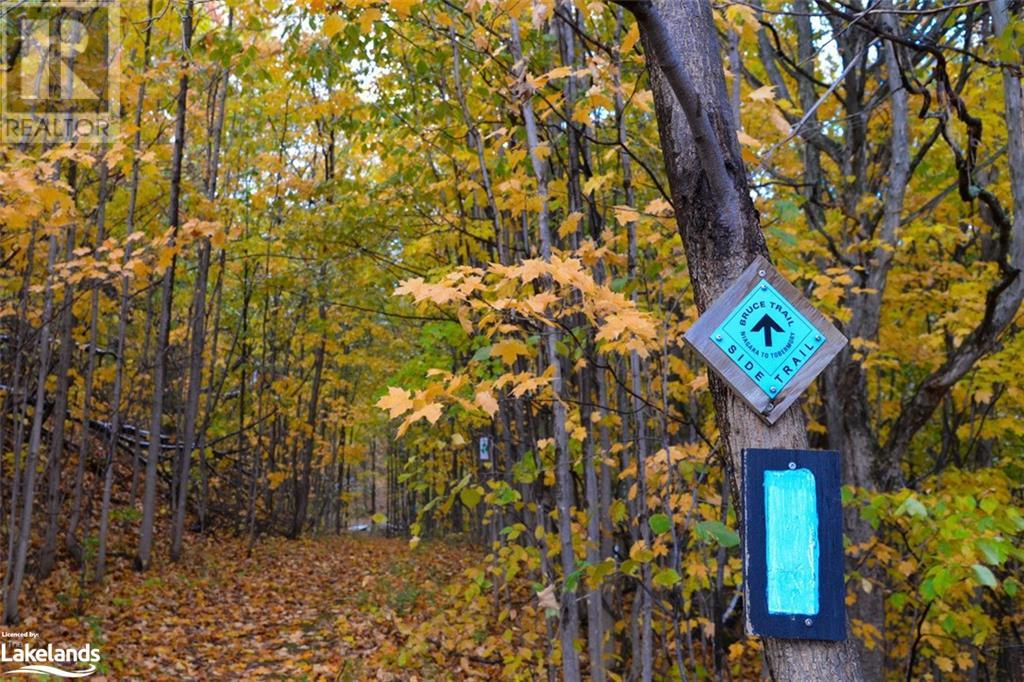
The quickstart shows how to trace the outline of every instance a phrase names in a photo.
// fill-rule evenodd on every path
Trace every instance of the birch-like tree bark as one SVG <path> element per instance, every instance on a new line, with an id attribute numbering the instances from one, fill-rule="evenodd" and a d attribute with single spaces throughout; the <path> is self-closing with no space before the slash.
<path id="1" fill-rule="evenodd" d="M 563 378 L 557 346 L 561 336 L 556 329 L 546 326 L 542 333 L 542 341 L 548 367 L 552 373 L 551 386 L 554 398 L 552 402 L 552 434 L 555 443 L 556 459 L 556 498 L 561 564 L 564 578 L 575 571 L 575 555 L 572 543 L 571 511 L 573 507 L 574 492 L 568 447 L 568 434 L 566 428 L 566 408 L 563 402 Z M 552 253 L 552 240 L 547 202 L 547 173 L 538 151 L 540 142 L 530 92 L 522 92 L 520 105 L 526 131 L 526 143 L 542 206 L 538 216 L 541 258 L 550 261 Z M 561 597 L 561 619 L 560 636 L 562 648 L 562 669 L 564 681 L 571 682 L 580 679 L 579 659 L 574 649 L 579 627 L 579 614 L 574 590 L 563 589 Z M 522 87 L 529 87 L 522 81 L 525 70 L 518 21 L 512 17 L 510 21 L 512 55 L 516 63 L 515 74 Z"/>

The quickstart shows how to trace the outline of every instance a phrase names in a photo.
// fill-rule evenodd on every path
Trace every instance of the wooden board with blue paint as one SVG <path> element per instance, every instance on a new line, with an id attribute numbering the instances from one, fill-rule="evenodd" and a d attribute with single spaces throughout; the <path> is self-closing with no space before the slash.
<path id="1" fill-rule="evenodd" d="M 765 258 L 757 257 L 746 269 L 713 303 L 683 337 L 716 374 L 724 380 L 766 423 L 773 424 L 792 405 L 847 342 L 846 338 L 819 312 Z"/>
<path id="2" fill-rule="evenodd" d="M 839 453 L 834 451 L 745 449 L 743 453 L 743 520 L 745 541 L 743 555 L 745 607 L 748 631 L 759 636 L 840 641 L 846 638 Z"/>

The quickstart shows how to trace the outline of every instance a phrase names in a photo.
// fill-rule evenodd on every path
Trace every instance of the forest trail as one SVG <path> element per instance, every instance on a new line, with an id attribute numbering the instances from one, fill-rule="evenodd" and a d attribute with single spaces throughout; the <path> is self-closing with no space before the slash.
<path id="1" fill-rule="evenodd" d="M 90 642 L 102 651 L 101 674 L 90 679 L 203 680 L 319 680 L 410 679 L 408 669 L 400 676 L 393 672 L 404 636 L 410 627 L 435 615 L 445 602 L 445 589 L 475 557 L 476 552 L 453 544 L 425 543 L 413 551 L 405 540 L 347 535 L 293 540 L 274 538 L 257 543 L 248 559 L 246 540 L 194 537 L 181 565 L 160 562 L 156 569 L 143 575 L 120 563 L 103 586 L 89 593 L 85 617 L 72 616 L 79 577 L 68 572 L 66 565 L 34 590 L 20 630 L 37 630 L 45 641 Z"/>

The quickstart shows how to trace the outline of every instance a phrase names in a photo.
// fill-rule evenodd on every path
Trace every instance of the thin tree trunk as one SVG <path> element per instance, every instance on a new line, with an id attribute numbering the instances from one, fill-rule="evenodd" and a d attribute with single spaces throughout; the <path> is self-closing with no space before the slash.
<path id="1" fill-rule="evenodd" d="M 209 237 L 202 237 L 197 248 L 198 259 L 192 304 L 191 337 L 184 434 L 180 456 L 181 460 L 177 507 L 172 533 L 171 559 L 176 562 L 180 559 L 183 541 L 192 452 L 196 442 L 196 429 L 199 422 L 199 405 L 206 331 L 206 302 L 211 250 L 211 243 Z M 210 135 L 212 143 L 207 164 L 206 197 L 211 202 L 215 199 L 222 130 L 228 83 L 228 74 L 225 68 L 216 82 L 216 94 L 214 98 L 213 126 Z M 230 33 L 233 16 L 233 9 L 229 14 L 228 30 Z"/>
<path id="2" fill-rule="evenodd" d="M 10 563 L 14 557 L 18 502 L 20 497 L 21 469 L 21 461 L 24 433 L 24 420 L 28 399 L 28 377 L 21 375 L 29 373 L 31 365 L 23 370 L 26 354 L 25 331 L 26 323 L 18 324 L 15 347 L 16 351 L 13 385 L 11 395 L 11 409 L 13 424 L 13 444 L 10 501 L 8 513 L 8 570 L 4 571 L 2 590 L 6 595 L 12 578 Z M 34 222 L 31 228 L 29 244 L 26 250 L 26 265 L 19 296 L 18 320 L 25 320 L 30 294 L 38 231 L 38 225 Z M 47 271 L 47 282 L 50 275 Z"/>
<path id="3" fill-rule="evenodd" d="M 48 459 L 46 471 L 48 483 L 46 513 L 47 520 L 43 544 L 39 555 L 36 573 L 41 579 L 47 577 L 52 571 L 56 558 L 59 513 L 61 502 L 60 487 L 65 434 L 70 369 L 72 357 L 73 301 L 75 287 L 66 283 L 60 309 L 60 349 L 57 367 L 57 387 L 54 395 L 53 424 L 48 451 Z M 67 228 L 65 238 L 65 259 L 70 261 L 75 247 L 76 231 L 73 225 Z M 87 437 L 88 431 L 83 427 L 83 438 Z"/>
<path id="4" fill-rule="evenodd" d="M 558 514 L 561 565 L 564 579 L 575 571 L 575 557 L 572 541 L 571 513 L 574 494 L 566 425 L 566 408 L 563 402 L 563 376 L 557 348 L 561 334 L 546 325 L 542 333 L 546 362 L 552 373 L 551 387 L 554 398 L 552 405 L 552 434 L 555 443 L 556 459 L 556 503 Z M 542 258 L 550 262 L 552 251 L 552 240 L 549 222 L 547 177 L 543 161 L 537 151 L 540 143 L 531 99 L 527 95 L 520 104 L 525 125 L 527 146 L 537 184 L 537 192 L 541 200 L 538 221 Z M 561 634 L 563 680 L 573 682 L 580 679 L 579 660 L 575 650 L 575 641 L 578 635 L 579 617 L 574 590 L 563 587 L 561 605 Z M 516 63 L 515 76 L 517 80 L 523 80 L 524 66 L 518 21 L 513 17 L 510 21 L 512 55 Z M 550 287 L 550 277 L 544 285 Z"/>
<path id="5" fill-rule="evenodd" d="M 326 336 L 326 331 L 322 331 L 321 339 L 314 352 L 314 373 L 307 415 L 308 434 L 304 445 L 301 463 L 302 467 L 300 480 L 296 481 L 296 507 L 290 536 L 295 539 L 300 535 L 305 524 L 308 506 L 310 489 L 310 478 L 315 440 L 315 426 L 319 411 L 319 400 L 325 356 Z M 322 301 L 319 305 L 319 317 L 321 324 L 326 324 L 326 302 Z M 325 274 L 322 270 L 321 277 Z"/>
<path id="6" fill-rule="evenodd" d="M 20 521 L 17 525 L 17 538 L 8 562 L 9 584 L 5 585 L 3 621 L 6 625 L 18 623 L 18 600 L 25 571 L 31 527 L 35 489 L 36 469 L 40 451 L 45 403 L 45 391 L 50 359 L 50 321 L 53 311 L 52 279 L 58 248 L 58 238 L 51 235 L 48 253 L 42 324 L 39 335 L 39 364 L 33 416 L 24 470 L 24 493 Z M 12 508 L 12 516 L 17 512 Z"/>
<path id="7" fill-rule="evenodd" d="M 155 520 L 157 470 L 161 447 L 164 389 L 172 310 L 176 260 L 174 255 L 163 277 L 161 289 L 161 309 L 155 355 L 153 402 L 150 423 L 149 445 L 146 464 L 146 475 L 143 500 L 143 516 L 135 565 L 138 570 L 147 570 L 150 564 Z M 186 127 L 187 101 L 189 82 L 187 55 L 181 57 L 181 72 L 178 88 L 168 214 L 168 218 L 171 234 L 167 248 L 174 248 L 180 221 L 181 181 Z M 182 43 L 186 52 L 191 48 L 193 5 L 192 0 L 187 0 L 182 19 Z"/>
<path id="8" fill-rule="evenodd" d="M 123 383 L 125 363 L 126 336 L 131 296 L 131 277 L 125 273 L 122 277 L 116 345 L 117 353 L 113 392 L 111 405 L 112 409 L 109 437 L 106 450 L 103 495 L 101 510 L 99 542 L 94 580 L 101 582 L 105 576 L 110 506 L 110 491 L 112 486 L 114 457 L 121 428 Z M 134 233 L 140 177 L 141 125 L 146 86 L 143 78 L 138 87 L 134 117 L 135 131 L 126 222 L 126 231 L 129 236 Z M 153 0 L 149 0 L 144 41 L 143 70 L 149 67 L 152 32 Z M 133 461 L 130 496 L 130 502 L 134 506 L 138 467 L 138 444 L 133 449 Z M 126 265 L 131 260 L 134 244 L 134 239 L 126 239 L 123 261 Z M 76 499 L 80 494 L 80 481 L 76 480 Z M 69 535 L 69 540 L 73 539 L 73 530 Z M 150 318 L 147 314 L 147 327 Z M 146 343 L 143 350 L 149 349 Z"/>
<path id="9" fill-rule="evenodd" d="M 88 426 L 91 415 L 93 384 L 97 360 L 96 347 L 98 340 L 99 286 L 93 286 L 91 291 L 89 345 L 87 353 L 86 368 L 84 380 L 84 399 L 81 424 L 80 463 L 84 467 L 85 460 L 89 455 L 92 438 Z M 95 242 L 98 248 L 105 239 L 105 223 L 108 186 L 108 168 L 105 158 L 99 161 L 99 183 L 96 216 L 97 233 Z M 124 350 L 119 348 L 117 360 L 119 366 L 123 364 L 122 355 Z"/>

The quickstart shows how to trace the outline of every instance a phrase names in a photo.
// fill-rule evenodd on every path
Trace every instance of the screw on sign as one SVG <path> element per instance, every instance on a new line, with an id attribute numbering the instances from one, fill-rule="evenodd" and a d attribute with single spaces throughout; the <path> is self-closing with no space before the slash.
<path id="1" fill-rule="evenodd" d="M 685 335 L 685 339 L 713 370 L 754 410 L 769 424 L 773 424 L 810 384 L 847 342 L 846 338 L 820 313 L 765 259 L 758 257 L 708 309 Z"/>

